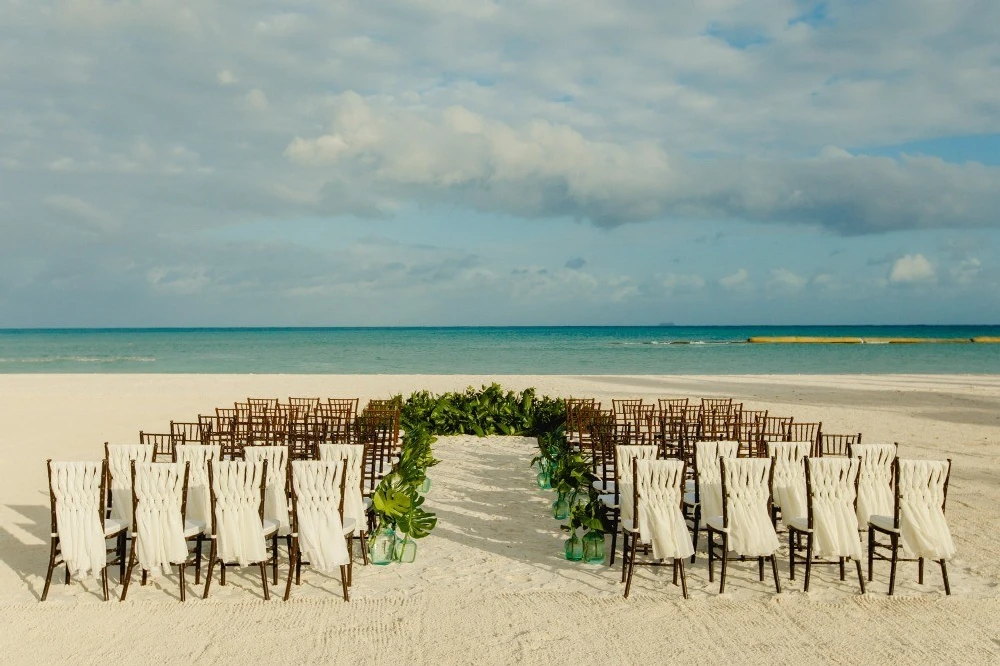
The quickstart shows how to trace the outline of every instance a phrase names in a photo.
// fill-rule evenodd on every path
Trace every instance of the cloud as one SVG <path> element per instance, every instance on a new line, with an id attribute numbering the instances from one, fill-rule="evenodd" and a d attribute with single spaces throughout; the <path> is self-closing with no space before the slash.
<path id="1" fill-rule="evenodd" d="M 231 70 L 227 69 L 222 69 L 217 74 L 217 79 L 220 85 L 226 86 L 236 84 L 238 80 Z"/>
<path id="2" fill-rule="evenodd" d="M 581 257 L 573 257 L 565 262 L 565 267 L 571 269 L 581 269 L 587 264 L 586 260 Z"/>
<path id="3" fill-rule="evenodd" d="M 808 282 L 807 278 L 800 276 L 789 270 L 784 268 L 777 268 L 770 271 L 770 279 L 767 284 L 769 289 L 773 289 L 787 291 L 796 291 L 805 287 Z"/>
<path id="4" fill-rule="evenodd" d="M 950 273 L 954 281 L 963 285 L 973 283 L 981 271 L 982 265 L 981 261 L 977 258 L 968 258 L 962 260 L 950 269 Z"/>
<path id="5" fill-rule="evenodd" d="M 901 284 L 928 282 L 935 280 L 935 269 L 929 260 L 921 254 L 911 255 L 907 254 L 897 259 L 893 264 L 888 277 L 890 283 Z"/>
<path id="6" fill-rule="evenodd" d="M 266 95 L 262 90 L 255 88 L 248 92 L 245 99 L 248 107 L 257 111 L 263 111 L 268 109 L 270 104 Z"/>
<path id="7" fill-rule="evenodd" d="M 746 289 L 750 287 L 749 278 L 749 274 L 746 269 L 741 268 L 734 273 L 718 280 L 718 284 L 725 289 L 730 290 Z"/>
<path id="8" fill-rule="evenodd" d="M 706 282 L 702 276 L 695 274 L 669 274 L 662 279 L 661 287 L 668 292 L 687 292 L 700 290 L 705 286 Z"/>

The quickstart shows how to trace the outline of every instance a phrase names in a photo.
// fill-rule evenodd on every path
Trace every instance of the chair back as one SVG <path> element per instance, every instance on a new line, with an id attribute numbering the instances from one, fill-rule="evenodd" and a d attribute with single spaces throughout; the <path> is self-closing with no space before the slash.
<path id="1" fill-rule="evenodd" d="M 154 462 L 154 446 L 149 444 L 132 444 L 114 445 L 105 443 L 105 455 L 109 477 L 108 482 L 111 517 L 127 526 L 132 526 L 132 486 L 131 462 Z"/>
<path id="2" fill-rule="evenodd" d="M 947 494 L 951 465 L 951 460 L 910 460 L 897 458 L 895 462 L 896 496 L 894 512 L 894 523 L 900 532 L 905 550 L 918 557 L 934 560 L 948 560 L 954 556 L 956 549 L 945 516 Z"/>
<path id="3" fill-rule="evenodd" d="M 216 540 L 218 558 L 224 562 L 237 562 L 241 567 L 267 560 L 263 527 L 263 511 L 266 488 L 267 460 L 259 462 L 231 461 L 209 461 L 209 472 L 212 506 L 212 538 Z"/>
<path id="4" fill-rule="evenodd" d="M 693 553 L 693 546 L 682 512 L 682 504 L 685 480 L 685 463 L 680 460 L 633 459 L 633 509 L 640 540 L 652 544 L 655 558 L 687 558 Z"/>
<path id="5" fill-rule="evenodd" d="M 614 476 L 615 502 L 620 508 L 623 520 L 632 520 L 633 516 L 634 495 L 633 478 L 634 474 L 633 465 L 634 460 L 653 460 L 657 458 L 658 452 L 658 447 L 654 445 L 617 445 L 615 449 L 614 464 Z"/>
<path id="6" fill-rule="evenodd" d="M 267 469 L 264 511 L 263 518 L 278 522 L 279 534 L 287 534 L 290 528 L 288 497 L 289 487 L 289 446 L 256 446 L 244 449 L 244 461 L 251 463 L 267 462 Z"/>
<path id="7" fill-rule="evenodd" d="M 298 538 L 299 547 L 307 557 L 312 567 L 324 571 L 330 571 L 336 567 L 348 564 L 350 559 L 343 533 L 344 505 L 344 495 L 346 476 L 346 465 L 344 460 L 339 459 L 310 461 L 292 461 L 293 529 Z"/>
<path id="8" fill-rule="evenodd" d="M 774 460 L 772 489 L 774 505 L 781 509 L 782 516 L 787 518 L 805 516 L 807 512 L 806 487 L 804 459 L 809 456 L 813 446 L 812 441 L 767 441 L 768 455 Z"/>
<path id="9" fill-rule="evenodd" d="M 62 556 L 70 573 L 76 576 L 95 574 L 106 565 L 105 524 L 103 501 L 107 479 L 107 460 L 99 462 L 55 462 L 47 460 L 49 482 L 51 513 L 51 531 L 54 536 L 58 534 Z"/>
<path id="10" fill-rule="evenodd" d="M 813 456 L 849 456 L 850 447 L 860 444 L 862 439 L 861 432 L 853 435 L 841 434 L 832 434 L 823 432 L 820 436 L 818 452 L 814 451 Z"/>
<path id="11" fill-rule="evenodd" d="M 858 487 L 857 516 L 860 525 L 867 526 L 872 515 L 893 516 L 895 502 L 894 487 L 894 461 L 896 457 L 897 444 L 860 444 L 849 447 L 849 456 L 860 458 L 860 463 Z"/>
<path id="12" fill-rule="evenodd" d="M 221 459 L 221 449 L 219 445 L 179 444 L 174 447 L 174 462 L 181 463 L 188 463 L 188 480 L 186 500 L 186 514 L 190 519 L 201 522 L 207 526 L 211 525 L 211 499 L 209 477 L 209 467 L 210 463 Z"/>
<path id="13" fill-rule="evenodd" d="M 729 548 L 742 556 L 759 557 L 773 555 L 780 545 L 771 518 L 771 477 L 773 470 L 773 458 L 740 458 L 733 457 L 719 459 L 723 497 L 723 524 L 729 531 Z"/>
<path id="14" fill-rule="evenodd" d="M 167 461 L 172 460 L 172 452 L 174 439 L 171 433 L 148 433 L 140 430 L 139 437 L 139 444 L 153 446 L 153 461 Z"/>
<path id="15" fill-rule="evenodd" d="M 728 440 L 721 441 L 703 441 L 695 442 L 695 489 L 696 501 L 700 502 L 702 519 L 723 514 L 721 479 L 719 461 L 720 457 L 727 458 L 738 456 L 739 442 Z"/>
<path id="16" fill-rule="evenodd" d="M 363 478 L 364 446 L 357 444 L 319 444 L 317 448 L 317 459 L 321 461 L 343 461 L 345 465 L 345 483 L 343 516 L 354 519 L 360 529 L 365 523 L 365 512 L 363 498 Z"/>
<path id="17" fill-rule="evenodd" d="M 816 556 L 827 558 L 852 557 L 859 561 L 862 556 L 862 548 L 859 536 L 856 509 L 859 459 L 844 457 L 808 457 L 806 461 L 807 508 L 808 526 L 814 532 L 814 552 Z"/>
<path id="18" fill-rule="evenodd" d="M 132 526 L 137 558 L 143 570 L 158 571 L 167 569 L 170 564 L 183 563 L 187 558 L 187 547 L 184 535 L 184 515 L 189 463 L 141 463 L 133 462 L 131 466 L 134 522 Z"/>

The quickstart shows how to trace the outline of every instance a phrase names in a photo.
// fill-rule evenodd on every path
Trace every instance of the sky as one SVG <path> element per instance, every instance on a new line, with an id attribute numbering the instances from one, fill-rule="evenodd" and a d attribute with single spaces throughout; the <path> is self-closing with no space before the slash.
<path id="1" fill-rule="evenodd" d="M 0 327 L 693 324 L 1000 323 L 1000 5 L 996 0 L 797 1 L 419 0 L 354 2 L 323 0 L 0 0 Z"/>

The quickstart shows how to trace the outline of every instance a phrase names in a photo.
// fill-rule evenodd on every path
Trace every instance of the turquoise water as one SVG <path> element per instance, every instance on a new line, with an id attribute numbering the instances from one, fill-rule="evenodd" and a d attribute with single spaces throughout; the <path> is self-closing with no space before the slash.
<path id="1" fill-rule="evenodd" d="M 844 373 L 959 373 L 1000 374 L 1000 344 L 840 345 L 765 345 L 744 343 L 751 336 L 826 336 L 965 338 L 977 336 L 1000 336 L 1000 326 L 708 327 L 663 326 L 659 327 L 509 327 L 485 328 L 103 329 L 0 330 L 0 373 L 328 373 L 433 374 L 821 374 Z"/>

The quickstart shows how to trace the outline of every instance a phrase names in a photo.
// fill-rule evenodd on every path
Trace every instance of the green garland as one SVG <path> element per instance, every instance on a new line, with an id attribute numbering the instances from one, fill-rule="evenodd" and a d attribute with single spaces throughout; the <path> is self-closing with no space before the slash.
<path id="1" fill-rule="evenodd" d="M 569 524 L 561 527 L 570 531 L 581 527 L 602 535 L 608 527 L 607 511 L 591 484 L 590 463 L 579 451 L 574 451 L 565 438 L 565 402 L 560 398 L 538 397 L 533 387 L 517 392 L 506 390 L 494 383 L 477 389 L 470 387 L 463 392 L 449 392 L 438 395 L 425 391 L 414 392 L 404 401 L 400 394 L 393 398 L 401 407 L 401 425 L 405 433 L 402 440 L 400 461 L 394 470 L 383 478 L 373 494 L 373 505 L 377 526 L 399 527 L 409 538 L 418 539 L 430 533 L 436 525 L 437 517 L 423 508 L 426 471 L 440 461 L 433 458 L 432 445 L 438 435 L 518 435 L 537 438 L 540 453 L 530 463 L 550 470 L 554 488 L 569 495 L 586 496 L 586 502 L 577 502 L 572 509 Z"/>

